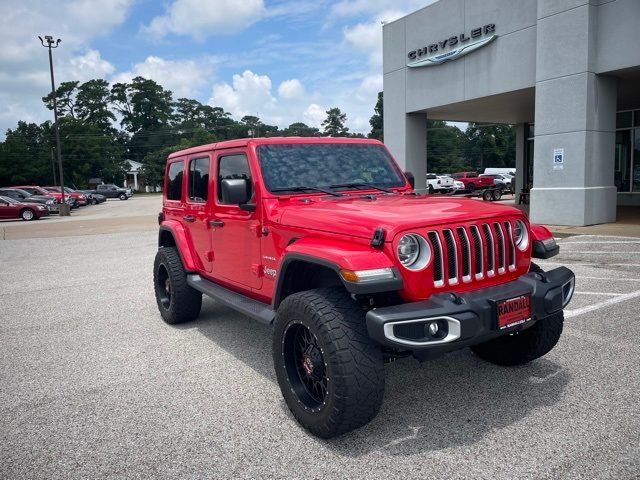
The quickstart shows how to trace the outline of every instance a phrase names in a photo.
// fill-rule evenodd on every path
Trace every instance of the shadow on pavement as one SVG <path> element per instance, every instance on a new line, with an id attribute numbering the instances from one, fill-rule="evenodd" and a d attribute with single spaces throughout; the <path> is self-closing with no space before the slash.
<path id="1" fill-rule="evenodd" d="M 408 455 L 475 443 L 491 432 L 502 429 L 527 417 L 533 410 L 550 407 L 557 403 L 570 379 L 569 373 L 553 361 L 543 358 L 521 367 L 505 368 L 486 363 L 473 355 L 468 348 L 422 364 L 411 358 L 399 360 L 386 366 L 386 384 L 385 401 L 378 416 L 369 424 L 354 432 L 330 441 L 315 439 L 342 455 L 357 457 L 378 449 L 386 455 Z M 210 300 L 204 300 L 200 320 L 180 328 L 196 328 L 209 339 L 270 381 L 276 383 L 271 354 L 271 327 L 260 324 Z M 282 400 L 282 408 L 288 410 Z"/>

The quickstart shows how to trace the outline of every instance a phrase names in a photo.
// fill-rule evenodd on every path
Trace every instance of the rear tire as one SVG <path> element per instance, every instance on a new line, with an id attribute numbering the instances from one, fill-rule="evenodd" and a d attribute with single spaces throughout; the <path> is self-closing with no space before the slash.
<path id="1" fill-rule="evenodd" d="M 376 416 L 382 403 L 384 391 L 384 363 L 381 349 L 369 338 L 364 320 L 364 312 L 352 299 L 346 291 L 338 288 L 322 288 L 296 293 L 287 297 L 279 307 L 274 326 L 273 355 L 277 379 L 288 407 L 301 425 L 315 435 L 324 438 L 335 437 L 363 426 Z"/>
<path id="2" fill-rule="evenodd" d="M 434 187 L 432 185 L 428 185 L 428 192 L 429 194 L 433 194 L 434 192 Z"/>
<path id="3" fill-rule="evenodd" d="M 524 364 L 543 356 L 553 349 L 559 340 L 563 329 L 563 312 L 561 311 L 539 320 L 532 326 L 524 330 L 517 332 L 471 347 L 472 351 L 485 361 L 503 366 L 514 366 Z M 536 273 L 543 273 L 542 269 L 535 263 L 531 263 L 529 271 Z"/>
<path id="4" fill-rule="evenodd" d="M 475 191 L 476 187 L 474 183 L 470 183 L 467 185 L 467 189 L 472 192 Z"/>
<path id="5" fill-rule="evenodd" d="M 194 289 L 187 284 L 187 275 L 176 247 L 164 247 L 159 249 L 156 255 L 154 265 L 154 287 L 158 308 L 164 321 L 169 324 L 176 324 L 194 320 L 198 317 L 201 308 L 202 298 L 202 293 Z"/>
<path id="6" fill-rule="evenodd" d="M 493 200 L 493 196 L 491 191 L 487 190 L 483 192 L 482 197 L 484 201 L 491 201 Z"/>
<path id="7" fill-rule="evenodd" d="M 501 199 L 502 195 L 502 190 L 499 188 L 493 191 L 493 199 L 494 201 L 498 201 Z"/>

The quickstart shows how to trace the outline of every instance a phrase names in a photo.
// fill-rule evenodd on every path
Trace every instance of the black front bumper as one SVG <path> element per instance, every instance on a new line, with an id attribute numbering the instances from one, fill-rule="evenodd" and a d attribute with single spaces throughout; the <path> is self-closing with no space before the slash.
<path id="1" fill-rule="evenodd" d="M 484 342 L 499 336 L 530 327 L 537 321 L 562 310 L 570 300 L 574 289 L 575 277 L 572 271 L 565 267 L 560 267 L 542 274 L 529 273 L 509 283 L 454 295 L 447 293 L 433 295 L 428 300 L 374 309 L 366 314 L 366 324 L 370 337 L 384 346 L 399 350 L 410 350 L 419 359 L 433 358 L 444 353 Z M 531 320 L 500 330 L 497 324 L 497 302 L 529 294 L 531 301 Z M 430 337 L 424 328 L 430 323 L 436 321 L 447 329 L 445 337 Z M 444 335 L 444 328 L 439 331 Z"/>

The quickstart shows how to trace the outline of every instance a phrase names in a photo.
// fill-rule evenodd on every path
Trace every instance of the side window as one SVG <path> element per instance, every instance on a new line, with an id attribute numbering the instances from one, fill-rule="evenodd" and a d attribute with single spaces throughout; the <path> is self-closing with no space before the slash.
<path id="1" fill-rule="evenodd" d="M 249 197 L 251 197 L 251 192 L 252 186 L 250 168 L 245 154 L 235 154 L 226 156 L 219 157 L 218 166 L 217 191 L 218 202 L 222 204 L 221 181 L 225 179 L 238 179 L 243 178 L 248 179 Z"/>
<path id="2" fill-rule="evenodd" d="M 208 195 L 209 167 L 210 161 L 208 157 L 206 158 L 199 158 L 191 160 L 189 166 L 188 189 L 188 198 L 193 201 L 198 202 L 206 202 Z"/>
<path id="3" fill-rule="evenodd" d="M 166 198 L 169 200 L 181 200 L 182 192 L 182 184 L 184 161 L 178 161 L 170 164 L 168 172 Z"/>

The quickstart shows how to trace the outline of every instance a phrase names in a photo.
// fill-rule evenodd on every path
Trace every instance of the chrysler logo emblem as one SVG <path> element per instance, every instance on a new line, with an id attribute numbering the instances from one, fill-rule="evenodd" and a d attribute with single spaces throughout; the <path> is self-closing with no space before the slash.
<path id="1" fill-rule="evenodd" d="M 408 53 L 408 67 L 418 67 L 438 65 L 448 61 L 456 59 L 466 55 L 486 45 L 492 41 L 498 36 L 495 33 L 495 24 L 488 24 L 484 26 L 472 29 L 469 35 L 465 33 L 455 36 L 449 38 L 412 51 Z M 478 39 L 474 41 L 469 41 L 473 39 Z"/>

